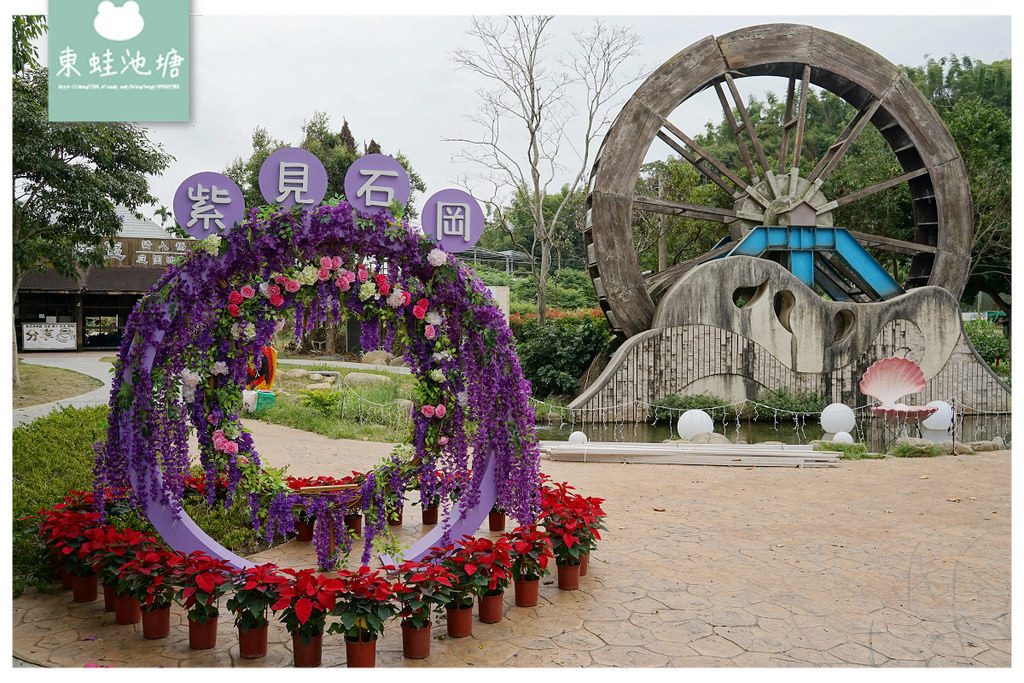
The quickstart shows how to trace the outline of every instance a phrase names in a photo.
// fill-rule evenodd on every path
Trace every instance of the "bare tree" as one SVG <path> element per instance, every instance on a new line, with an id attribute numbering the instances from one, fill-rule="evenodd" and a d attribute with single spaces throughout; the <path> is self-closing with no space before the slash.
<path id="1" fill-rule="evenodd" d="M 573 33 L 574 45 L 570 53 L 552 63 L 548 58 L 550 16 L 527 17 L 513 16 L 504 19 L 474 18 L 468 33 L 480 41 L 480 50 L 455 50 L 450 57 L 457 66 L 485 78 L 494 87 L 480 90 L 480 111 L 468 116 L 481 132 L 478 137 L 444 138 L 465 145 L 458 157 L 479 164 L 487 170 L 482 179 L 493 186 L 492 200 L 488 201 L 499 223 L 503 223 L 503 205 L 510 193 L 520 195 L 528 206 L 533 226 L 534 245 L 540 247 L 540 266 L 534 266 L 538 292 L 538 317 L 544 321 L 547 307 L 547 283 L 560 215 L 587 175 L 593 144 L 610 120 L 611 102 L 623 89 L 638 79 L 640 73 L 619 79 L 617 73 L 626 61 L 635 55 L 642 38 L 627 27 L 609 26 L 596 19 L 588 30 Z M 551 215 L 545 215 L 544 200 L 553 181 L 560 187 L 567 176 L 569 190 Z"/>

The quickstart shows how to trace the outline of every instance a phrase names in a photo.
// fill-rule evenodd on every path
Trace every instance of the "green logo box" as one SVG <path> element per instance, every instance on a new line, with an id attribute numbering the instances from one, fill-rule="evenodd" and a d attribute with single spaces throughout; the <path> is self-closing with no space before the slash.
<path id="1" fill-rule="evenodd" d="M 48 39 L 49 118 L 53 121 L 97 121 L 180 122 L 189 120 L 190 64 L 189 0 L 49 0 Z"/>

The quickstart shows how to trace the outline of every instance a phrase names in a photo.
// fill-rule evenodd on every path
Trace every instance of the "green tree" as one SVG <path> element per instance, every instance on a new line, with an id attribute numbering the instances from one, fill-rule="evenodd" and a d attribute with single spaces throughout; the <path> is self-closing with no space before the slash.
<path id="1" fill-rule="evenodd" d="M 105 253 L 104 244 L 112 244 L 123 224 L 114 206 L 123 206 L 140 218 L 139 207 L 157 202 L 150 193 L 146 176 L 161 173 L 173 158 L 148 140 L 145 129 L 131 122 L 49 122 L 47 69 L 33 67 L 30 60 L 24 60 L 24 69 L 14 74 L 12 92 L 13 188 L 12 250 L 13 296 L 15 303 L 22 279 L 28 271 L 52 268 L 63 275 L 72 277 L 87 266 L 102 266 Z M 14 386 L 20 386 L 15 338 L 13 373 Z"/>

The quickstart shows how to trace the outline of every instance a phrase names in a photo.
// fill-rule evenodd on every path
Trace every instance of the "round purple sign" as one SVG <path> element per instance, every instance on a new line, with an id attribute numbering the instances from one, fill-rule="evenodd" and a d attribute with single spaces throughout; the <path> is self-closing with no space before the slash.
<path id="1" fill-rule="evenodd" d="M 452 188 L 439 191 L 431 196 L 424 204 L 421 215 L 421 225 L 425 236 L 435 241 L 446 251 L 452 253 L 466 250 L 474 246 L 482 235 L 485 223 L 483 211 L 478 202 L 469 194 L 462 190 Z"/>
<path id="2" fill-rule="evenodd" d="M 355 208 L 361 212 L 374 212 L 387 208 L 396 200 L 403 205 L 409 202 L 411 187 L 409 175 L 399 162 L 390 156 L 378 154 L 369 154 L 361 157 L 355 161 L 346 173 L 344 187 L 347 200 Z"/>
<path id="3" fill-rule="evenodd" d="M 245 204 L 242 192 L 232 180 L 223 174 L 212 172 L 200 172 L 191 176 L 181 183 L 174 194 L 173 209 L 175 219 L 179 226 L 195 238 L 201 240 L 215 234 L 229 234 L 234 225 L 242 221 L 245 214 Z"/>
<path id="4" fill-rule="evenodd" d="M 309 151 L 301 148 L 283 148 L 271 153 L 261 166 L 259 176 L 259 188 L 266 201 L 270 204 L 274 204 L 287 208 L 297 205 L 304 208 L 312 208 L 320 204 L 326 194 L 328 180 L 326 170 L 321 161 Z"/>

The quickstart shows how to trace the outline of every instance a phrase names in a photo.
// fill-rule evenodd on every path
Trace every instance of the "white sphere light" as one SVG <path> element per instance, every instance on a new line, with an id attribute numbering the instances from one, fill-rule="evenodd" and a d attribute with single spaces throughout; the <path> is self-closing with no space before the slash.
<path id="1" fill-rule="evenodd" d="M 584 432 L 580 431 L 573 431 L 568 438 L 568 443 L 573 444 L 584 444 L 588 442 L 588 438 Z"/>
<path id="2" fill-rule="evenodd" d="M 853 444 L 854 440 L 851 434 L 845 431 L 841 431 L 834 434 L 832 440 L 834 443 Z"/>
<path id="3" fill-rule="evenodd" d="M 953 410 L 951 405 L 944 401 L 936 400 L 925 404 L 928 406 L 934 406 L 938 408 L 931 416 L 922 421 L 922 427 L 929 430 L 939 430 L 946 432 L 950 426 L 953 418 Z"/>
<path id="4" fill-rule="evenodd" d="M 714 423 L 711 417 L 707 413 L 702 410 L 688 410 L 681 415 L 677 423 L 677 430 L 681 439 L 688 440 L 701 433 L 709 433 L 714 431 Z"/>
<path id="5" fill-rule="evenodd" d="M 822 411 L 820 418 L 820 423 L 823 430 L 828 433 L 852 432 L 856 425 L 856 418 L 853 410 L 847 405 L 840 403 L 832 403 L 825 407 Z"/>

